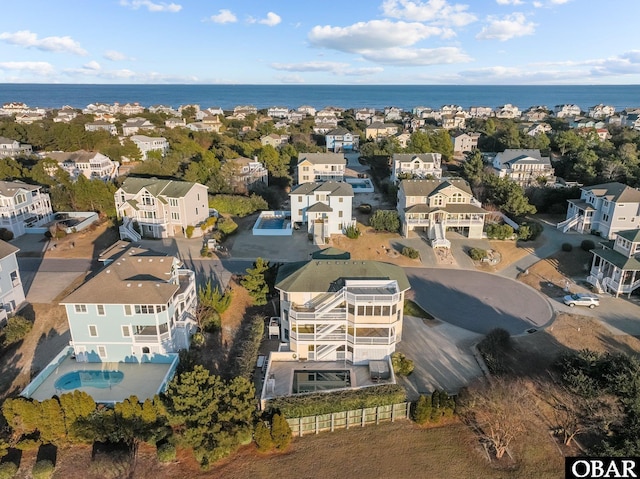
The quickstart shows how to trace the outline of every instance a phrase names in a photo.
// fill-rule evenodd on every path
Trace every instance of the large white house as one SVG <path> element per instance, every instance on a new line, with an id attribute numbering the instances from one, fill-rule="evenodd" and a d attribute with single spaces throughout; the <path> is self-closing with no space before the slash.
<path id="1" fill-rule="evenodd" d="M 583 233 L 594 233 L 609 239 L 614 239 L 616 232 L 640 228 L 640 190 L 628 186 L 617 182 L 582 187 L 580 199 L 569 199 L 566 219 L 556 226 L 564 232 L 574 230 Z"/>
<path id="2" fill-rule="evenodd" d="M 488 212 L 481 208 L 481 204 L 474 198 L 468 183 L 461 179 L 440 180 L 403 180 L 399 185 L 397 209 L 402 225 L 402 234 L 407 237 L 411 231 L 422 231 L 434 247 L 450 247 L 450 242 L 446 238 L 447 229 L 455 229 L 471 238 L 482 238 L 485 216 Z"/>
<path id="3" fill-rule="evenodd" d="M 640 287 L 640 229 L 619 231 L 614 234 L 615 239 L 612 244 L 608 243 L 602 243 L 602 248 L 592 249 L 593 259 L 590 274 L 587 281 L 599 290 L 604 290 L 617 296 L 625 293 L 629 295 Z"/>
<path id="4" fill-rule="evenodd" d="M 306 224 L 308 233 L 313 235 L 315 244 L 324 244 L 326 238 L 333 234 L 342 234 L 345 228 L 353 223 L 352 212 L 353 189 L 349 183 L 328 181 L 321 183 L 303 183 L 290 192 L 291 214 L 292 223 Z"/>
<path id="5" fill-rule="evenodd" d="M 344 155 L 340 153 L 301 153 L 298 160 L 297 167 L 297 174 L 298 184 L 327 181 L 343 181 L 347 162 Z"/>
<path id="6" fill-rule="evenodd" d="M 537 186 L 555 182 L 555 174 L 549 157 L 543 157 L 538 149 L 508 149 L 497 154 L 493 160 L 493 172 L 500 177 L 506 177 L 517 183 L 522 187 Z"/>
<path id="7" fill-rule="evenodd" d="M 285 264 L 279 269 L 275 287 L 280 293 L 280 318 L 281 338 L 296 359 L 312 361 L 348 361 L 354 364 L 366 364 L 370 361 L 388 359 L 402 338 L 404 294 L 411 288 L 403 269 L 395 265 L 376 261 L 328 260 L 313 259 L 312 261 Z"/>
<path id="8" fill-rule="evenodd" d="M 14 313 L 25 301 L 25 295 L 20 275 L 16 254 L 20 249 L 0 239 L 0 325 L 5 325 L 8 316 Z"/>
<path id="9" fill-rule="evenodd" d="M 431 177 L 437 179 L 441 178 L 442 174 L 441 161 L 442 155 L 438 153 L 404 154 L 394 153 L 392 159 L 392 168 L 391 181 L 396 182 L 400 179 L 425 179 Z"/>
<path id="10" fill-rule="evenodd" d="M 184 235 L 186 230 L 190 226 L 195 226 L 205 221 L 209 216 L 207 187 L 198 183 L 150 178 L 140 178 L 128 177 L 114 194 L 117 216 L 123 219 L 123 224 L 120 228 L 120 234 L 123 239 L 128 238 L 137 242 L 141 237 L 164 238 Z M 135 229 L 134 224 L 138 224 L 138 230 Z"/>
<path id="11" fill-rule="evenodd" d="M 99 257 L 105 265 L 102 269 L 60 302 L 65 307 L 71 335 L 71 342 L 77 361 L 96 362 L 149 362 L 162 361 L 165 355 L 189 348 L 189 340 L 196 327 L 194 318 L 197 301 L 195 273 L 185 268 L 179 259 L 119 241 Z"/>
<path id="12" fill-rule="evenodd" d="M 163 137 L 150 137 L 143 135 L 134 135 L 130 138 L 136 145 L 142 153 L 142 159 L 146 161 L 147 156 L 150 151 L 159 151 L 163 157 L 169 148 L 169 144 L 167 140 Z"/>
<path id="13" fill-rule="evenodd" d="M 43 192 L 41 186 L 27 184 L 20 181 L 9 182 L 7 181 L 0 181 L 0 228 L 5 228 L 13 232 L 15 237 L 25 234 L 27 227 L 33 227 L 42 226 L 53 220 L 53 213 L 50 198 L 48 194 Z"/>
<path id="14" fill-rule="evenodd" d="M 57 161 L 61 168 L 69 173 L 72 179 L 77 179 L 78 176 L 83 175 L 89 179 L 114 180 L 118 175 L 119 167 L 119 163 L 113 161 L 108 157 L 98 152 L 91 152 L 84 150 L 80 150 L 73 152 L 48 152 L 42 155 Z"/>

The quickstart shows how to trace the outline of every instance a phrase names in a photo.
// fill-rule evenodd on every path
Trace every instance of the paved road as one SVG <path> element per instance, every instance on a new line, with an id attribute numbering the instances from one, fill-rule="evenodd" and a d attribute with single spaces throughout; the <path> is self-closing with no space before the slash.
<path id="1" fill-rule="evenodd" d="M 504 328 L 513 335 L 524 334 L 529 328 L 539 328 L 549 324 L 552 319 L 552 309 L 547 299 L 533 289 L 517 281 L 486 273 L 464 270 L 415 268 L 406 270 L 416 302 L 437 318 L 458 327 L 484 335 L 496 327 Z"/>

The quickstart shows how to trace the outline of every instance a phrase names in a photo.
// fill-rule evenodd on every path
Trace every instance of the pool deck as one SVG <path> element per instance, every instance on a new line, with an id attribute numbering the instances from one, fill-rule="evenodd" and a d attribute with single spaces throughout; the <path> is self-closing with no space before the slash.
<path id="1" fill-rule="evenodd" d="M 120 383 L 104 389 L 91 387 L 79 387 L 78 390 L 86 392 L 98 403 L 107 403 L 120 402 L 132 395 L 137 396 L 140 401 L 154 397 L 163 383 L 165 377 L 173 365 L 169 363 L 133 363 L 111 362 L 100 363 L 78 362 L 68 356 L 43 382 L 29 397 L 40 401 L 72 391 L 56 390 L 55 385 L 56 380 L 65 374 L 73 371 L 104 370 L 117 370 L 124 373 L 124 378 Z"/>
<path id="2" fill-rule="evenodd" d="M 311 371 L 334 370 L 350 370 L 351 388 L 353 389 L 383 384 L 394 384 L 393 375 L 392 379 L 382 380 L 375 382 L 370 379 L 369 365 L 354 365 L 347 361 L 286 361 L 276 360 L 270 362 L 265 377 L 273 379 L 273 389 L 263 390 L 262 401 L 272 399 L 276 397 L 292 395 L 293 377 L 294 371 L 303 371 L 306 369 Z"/>

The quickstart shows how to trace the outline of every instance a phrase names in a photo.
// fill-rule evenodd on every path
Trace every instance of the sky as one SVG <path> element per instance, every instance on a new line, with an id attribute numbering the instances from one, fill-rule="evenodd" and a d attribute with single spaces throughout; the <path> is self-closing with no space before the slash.
<path id="1" fill-rule="evenodd" d="M 637 25 L 640 12 L 639 0 L 326 0 L 312 2 L 302 0 L 21 0 L 3 3 L 3 21 L 0 30 L 0 83 L 183 84 L 424 84 L 459 85 L 640 84 L 640 36 Z"/>

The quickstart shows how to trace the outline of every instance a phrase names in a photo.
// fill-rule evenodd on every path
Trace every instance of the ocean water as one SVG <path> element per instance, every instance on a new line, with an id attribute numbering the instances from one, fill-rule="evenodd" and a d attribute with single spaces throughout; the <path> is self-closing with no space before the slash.
<path id="1" fill-rule="evenodd" d="M 169 105 L 175 108 L 183 104 L 199 104 L 202 108 L 216 106 L 227 110 L 239 105 L 253 105 L 260 109 L 275 106 L 283 106 L 293 109 L 303 105 L 310 105 L 318 109 L 328 106 L 337 106 L 347 108 L 360 108 L 367 107 L 381 109 L 390 105 L 407 111 L 419 106 L 438 108 L 446 104 L 455 104 L 467 108 L 471 106 L 488 106 L 494 108 L 507 103 L 515 105 L 523 110 L 531 106 L 544 105 L 550 108 L 558 104 L 578 104 L 584 112 L 591 106 L 601 103 L 612 105 L 619 111 L 625 108 L 640 106 L 640 85 L 538 86 L 470 86 L 414 85 L 128 85 L 51 84 L 0 84 L 0 104 L 14 101 L 23 102 L 32 107 L 57 108 L 67 105 L 80 109 L 91 103 L 137 102 L 146 107 L 157 104 Z"/>

